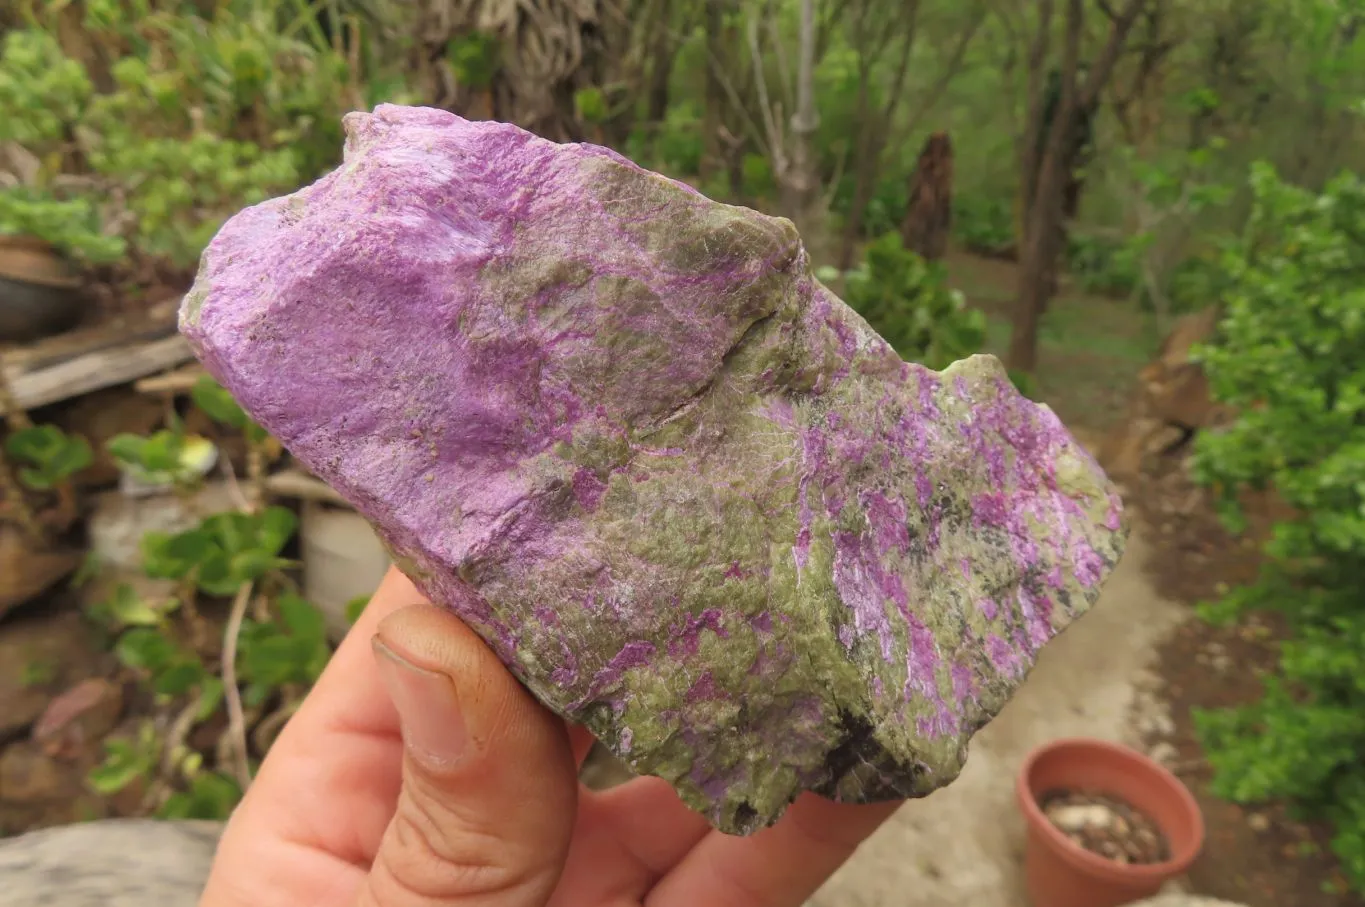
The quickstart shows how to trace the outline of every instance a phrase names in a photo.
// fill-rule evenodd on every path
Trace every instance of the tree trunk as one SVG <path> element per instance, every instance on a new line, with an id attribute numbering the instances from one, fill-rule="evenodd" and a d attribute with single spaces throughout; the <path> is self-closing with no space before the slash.
<path id="1" fill-rule="evenodd" d="M 870 90 L 870 66 L 860 66 L 857 99 L 855 107 L 855 119 L 860 125 L 860 140 L 854 153 L 854 190 L 850 208 L 844 222 L 837 265 L 842 272 L 851 269 L 858 238 L 862 230 L 863 218 L 868 202 L 874 177 L 872 173 L 880 157 L 879 143 L 875 125 L 869 123 L 868 97 Z"/>
<path id="2" fill-rule="evenodd" d="M 909 183 L 908 206 L 901 232 L 905 248 L 915 252 L 927 261 L 939 261 L 946 253 L 951 227 L 952 211 L 953 155 L 951 140 L 947 133 L 939 132 L 930 136 L 924 145 Z"/>
<path id="3" fill-rule="evenodd" d="M 819 123 L 814 97 L 815 45 L 816 24 L 813 0 L 801 0 L 801 10 L 798 69 L 796 79 L 796 108 L 791 122 L 792 140 L 792 154 L 788 184 L 790 209 L 799 223 L 805 220 L 812 211 L 819 187 L 813 143 L 813 138 Z"/>
<path id="4" fill-rule="evenodd" d="M 1065 42 L 1057 96 L 1043 142 L 1030 198 L 1026 199 L 1014 321 L 1007 358 L 1010 368 L 1029 373 L 1036 368 L 1038 332 L 1042 315 L 1051 296 L 1061 228 L 1066 159 L 1071 137 L 1077 94 L 1076 78 L 1083 21 L 1083 0 L 1068 0 Z M 1032 130 L 1037 135 L 1043 135 L 1041 123 Z M 1040 121 L 1047 116 L 1046 109 L 1038 110 Z"/>
<path id="5" fill-rule="evenodd" d="M 815 47 L 816 27 L 814 0 L 801 0 L 800 17 L 799 59 L 796 77 L 796 107 L 791 122 L 791 159 L 783 186 L 784 204 L 787 215 L 800 226 L 808 226 L 819 192 L 819 183 L 813 146 L 813 137 L 819 125 L 814 96 Z"/>
<path id="6" fill-rule="evenodd" d="M 1062 250 L 1067 182 L 1076 163 L 1077 114 L 1097 104 L 1100 91 L 1108 81 L 1127 37 L 1146 0 L 1128 0 L 1122 11 L 1112 17 L 1108 38 L 1083 84 L 1077 78 L 1084 13 L 1084 0 L 1068 0 L 1059 96 L 1047 130 L 1029 204 L 1022 220 L 1022 238 L 1013 331 L 1006 360 L 1012 369 L 1031 373 L 1036 368 L 1038 329 L 1053 291 L 1058 258 Z M 1038 135 L 1045 112 L 1039 105 L 1037 123 L 1030 123 L 1030 133 Z"/>
<path id="7" fill-rule="evenodd" d="M 705 69 L 704 105 L 702 123 L 703 137 L 703 149 L 700 164 L 700 174 L 703 179 L 708 178 L 724 165 L 721 131 L 727 102 L 721 76 L 725 0 L 705 0 L 703 19 L 703 26 L 706 62 Z"/>
<path id="8" fill-rule="evenodd" d="M 1028 233 L 1043 147 L 1046 116 L 1045 91 L 1045 73 L 1050 44 L 1053 9 L 1053 0 L 1039 0 L 1038 9 L 1039 22 L 1029 49 L 1027 68 L 1027 109 L 1024 132 L 1019 139 L 1019 193 L 1016 209 L 1016 245 L 1021 251 L 1028 242 Z"/>

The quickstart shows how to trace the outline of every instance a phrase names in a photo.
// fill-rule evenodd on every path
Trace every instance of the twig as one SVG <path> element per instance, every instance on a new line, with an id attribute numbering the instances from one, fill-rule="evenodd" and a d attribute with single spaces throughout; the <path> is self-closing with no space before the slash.
<path id="1" fill-rule="evenodd" d="M 247 469 L 249 511 L 256 514 L 265 508 L 268 494 L 266 483 L 266 468 L 265 455 L 261 443 L 248 438 L 246 453 L 246 471 Z"/>
<path id="2" fill-rule="evenodd" d="M 137 392 L 147 394 L 169 393 L 174 394 L 190 391 L 207 372 L 201 366 L 195 365 L 190 367 L 138 380 L 134 384 L 134 388 Z"/>
<path id="3" fill-rule="evenodd" d="M 300 698 L 290 696 L 276 710 L 263 718 L 256 726 L 252 734 L 253 741 L 259 751 L 264 752 L 268 750 L 278 736 L 283 727 L 298 709 L 302 702 Z"/>
<path id="4" fill-rule="evenodd" d="M 146 791 L 139 806 L 139 812 L 144 814 L 153 810 L 161 805 L 172 790 L 173 777 L 178 767 L 177 755 L 186 748 L 186 740 L 196 724 L 196 719 L 200 704 L 197 696 L 181 708 L 171 722 L 162 745 L 161 759 L 156 778 Z"/>
<path id="5" fill-rule="evenodd" d="M 241 486 L 237 479 L 229 458 L 225 456 L 220 456 L 220 464 L 229 493 L 238 509 L 243 512 L 250 512 L 250 504 L 242 490 Z"/>
<path id="6" fill-rule="evenodd" d="M 338 493 L 321 480 L 294 469 L 286 469 L 266 477 L 266 489 L 271 495 L 278 498 L 296 498 L 302 500 L 349 506 L 348 502 Z"/>
<path id="7" fill-rule="evenodd" d="M 229 722 L 226 733 L 232 741 L 234 770 L 241 789 L 245 791 L 251 782 L 246 734 L 246 722 L 237 682 L 235 666 L 239 636 L 247 608 L 252 596 L 253 584 L 249 581 L 240 586 L 234 598 L 228 621 L 225 627 L 221 671 Z"/>

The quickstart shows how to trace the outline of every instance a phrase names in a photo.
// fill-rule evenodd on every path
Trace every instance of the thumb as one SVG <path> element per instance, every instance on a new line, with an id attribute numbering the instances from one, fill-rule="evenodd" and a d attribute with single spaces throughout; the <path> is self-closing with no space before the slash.
<path id="1" fill-rule="evenodd" d="M 453 615 L 428 604 L 398 610 L 380 623 L 373 641 L 380 674 L 399 715 L 405 747 L 402 788 L 395 812 L 356 903 L 361 907 L 538 907 L 547 903 L 563 867 L 574 821 L 577 780 L 564 723 L 536 702 L 471 630 Z"/>

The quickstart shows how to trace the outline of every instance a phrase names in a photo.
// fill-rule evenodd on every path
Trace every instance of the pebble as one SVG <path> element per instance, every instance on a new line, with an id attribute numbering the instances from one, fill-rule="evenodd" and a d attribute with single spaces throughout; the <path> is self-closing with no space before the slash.
<path id="1" fill-rule="evenodd" d="M 1113 810 L 1101 804 L 1079 804 L 1060 806 L 1048 812 L 1049 818 L 1060 828 L 1065 831 L 1075 831 L 1087 827 L 1107 827 L 1115 825 L 1119 818 Z"/>

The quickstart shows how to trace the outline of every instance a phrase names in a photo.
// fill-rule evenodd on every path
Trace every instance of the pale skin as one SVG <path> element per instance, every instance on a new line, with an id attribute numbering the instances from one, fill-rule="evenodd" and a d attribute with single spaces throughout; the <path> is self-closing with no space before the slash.
<path id="1" fill-rule="evenodd" d="M 451 614 L 426 603 L 407 578 L 392 570 L 301 708 L 280 736 L 223 837 L 200 907 L 700 907 L 799 907 L 899 805 L 844 806 L 807 794 L 774 827 L 744 839 L 715 832 L 658 778 L 638 778 L 607 792 L 591 792 L 579 784 L 576 772 L 593 739 L 540 706 L 475 635 Z M 399 724 L 402 705 L 412 720 Z"/>

